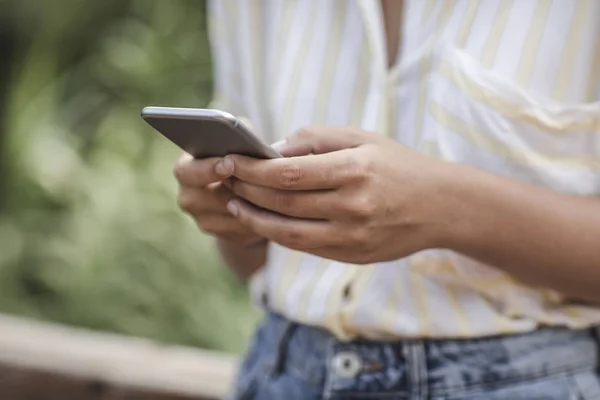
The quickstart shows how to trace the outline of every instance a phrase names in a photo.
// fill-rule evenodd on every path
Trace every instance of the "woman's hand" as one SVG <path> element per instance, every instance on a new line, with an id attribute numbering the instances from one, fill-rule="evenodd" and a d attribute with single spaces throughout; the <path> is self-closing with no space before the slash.
<path id="1" fill-rule="evenodd" d="M 447 180 L 446 164 L 421 155 L 393 141 L 375 134 L 347 128 L 308 128 L 290 137 L 281 153 L 289 158 L 270 160 L 258 160 L 236 155 L 225 157 L 232 162 L 234 179 L 227 184 L 236 195 L 245 200 L 231 199 L 228 203 L 228 209 L 240 223 L 256 234 L 288 247 L 339 261 L 362 264 L 397 259 L 421 250 L 437 246 L 442 226 L 447 223 L 443 210 L 444 199 L 441 194 L 441 188 Z"/>
<path id="2" fill-rule="evenodd" d="M 187 154 L 180 157 L 175 167 L 175 175 L 180 185 L 179 202 L 181 208 L 193 217 L 202 231 L 223 240 L 242 245 L 249 245 L 261 242 L 265 239 L 253 232 L 238 219 L 234 218 L 227 210 L 226 204 L 236 196 L 228 188 L 223 185 L 222 181 L 230 177 L 233 170 L 232 160 L 227 160 L 215 158 L 198 160 Z"/>

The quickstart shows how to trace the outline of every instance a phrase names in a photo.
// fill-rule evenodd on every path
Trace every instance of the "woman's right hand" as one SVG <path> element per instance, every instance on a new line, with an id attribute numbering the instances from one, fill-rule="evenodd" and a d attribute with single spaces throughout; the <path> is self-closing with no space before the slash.
<path id="1" fill-rule="evenodd" d="M 177 162 L 174 171 L 180 186 L 179 195 L 179 203 L 181 208 L 193 217 L 202 231 L 225 241 L 242 245 L 250 245 L 257 244 L 265 240 L 249 230 L 238 221 L 227 209 L 227 202 L 236 196 L 224 185 L 223 181 L 229 178 L 233 171 L 233 166 L 230 161 L 218 158 L 212 158 L 199 160 L 186 153 L 181 156 Z"/>

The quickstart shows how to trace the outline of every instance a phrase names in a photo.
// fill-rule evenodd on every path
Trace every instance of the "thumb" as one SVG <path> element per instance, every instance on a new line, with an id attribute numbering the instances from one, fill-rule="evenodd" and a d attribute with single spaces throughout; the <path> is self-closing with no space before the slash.
<path id="1" fill-rule="evenodd" d="M 312 152 L 310 145 L 302 144 L 294 144 L 288 143 L 288 138 L 274 143 L 270 146 L 277 151 L 284 157 L 296 157 L 310 155 Z"/>
<path id="2" fill-rule="evenodd" d="M 370 134 L 351 128 L 313 127 L 309 127 L 300 130 L 290 136 L 280 150 L 280 153 L 285 156 L 292 156 L 312 154 L 322 154 L 356 147 L 368 143 L 372 142 L 377 138 L 375 134 Z"/>

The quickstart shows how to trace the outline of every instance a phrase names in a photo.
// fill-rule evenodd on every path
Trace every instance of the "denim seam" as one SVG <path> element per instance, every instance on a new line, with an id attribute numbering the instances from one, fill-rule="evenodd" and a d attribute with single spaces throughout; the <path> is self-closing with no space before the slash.
<path id="1" fill-rule="evenodd" d="M 410 375 L 408 381 L 410 398 L 422 398 L 422 389 L 425 379 L 423 379 L 423 373 L 426 366 L 424 360 L 425 356 L 421 345 L 417 342 L 413 342 L 406 345 L 407 351 L 407 355 L 406 359 L 408 364 L 410 367 Z"/>
<path id="2" fill-rule="evenodd" d="M 284 323 L 280 332 L 278 332 L 278 336 L 275 351 L 273 363 L 271 370 L 269 373 L 270 377 L 274 378 L 281 374 L 282 370 L 287 358 L 288 354 L 288 347 L 291 336 L 296 326 L 293 322 L 289 321 Z"/>
<path id="3" fill-rule="evenodd" d="M 402 346 L 402 353 L 406 364 L 407 378 L 408 386 L 412 387 L 414 381 L 418 380 L 418 371 L 413 361 L 413 352 L 412 348 L 413 344 L 411 343 L 407 343 Z M 408 397 L 413 395 L 413 393 L 407 391 L 404 393 L 408 393 Z M 413 389 L 411 387 L 411 392 Z"/>
<path id="4" fill-rule="evenodd" d="M 594 368 L 595 364 L 594 362 L 574 367 L 573 365 L 549 370 L 543 373 L 539 373 L 524 375 L 514 378 L 480 382 L 467 386 L 441 386 L 431 387 L 430 394 L 441 395 L 468 395 L 475 394 L 484 390 L 499 389 L 510 385 L 514 385 L 523 383 L 540 382 L 557 378 L 558 377 L 581 372 Z"/>
<path id="5" fill-rule="evenodd" d="M 332 388 L 333 382 L 331 370 L 331 364 L 333 357 L 335 344 L 336 340 L 332 337 L 327 339 L 326 356 L 325 374 L 326 374 L 324 387 L 323 390 L 323 398 L 326 400 L 331 399 L 333 394 Z"/>
<path id="6" fill-rule="evenodd" d="M 392 397 L 395 399 L 410 400 L 412 396 L 410 393 L 404 392 L 381 392 L 371 393 L 367 392 L 353 393 L 346 392 L 344 393 L 334 393 L 332 397 L 326 397 L 326 400 L 339 399 L 360 399 L 379 398 L 377 399 Z"/>
<path id="7" fill-rule="evenodd" d="M 428 380 L 429 372 L 427 366 L 427 357 L 424 342 L 420 341 L 415 346 L 416 353 L 418 356 L 415 361 L 420 369 L 420 373 L 418 378 L 418 382 L 416 382 L 418 390 L 419 399 L 429 397 L 429 393 Z"/>

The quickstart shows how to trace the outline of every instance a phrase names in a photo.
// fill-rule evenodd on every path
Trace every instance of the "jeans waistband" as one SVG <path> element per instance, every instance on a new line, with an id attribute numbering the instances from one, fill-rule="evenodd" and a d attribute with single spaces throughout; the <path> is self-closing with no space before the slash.
<path id="1" fill-rule="evenodd" d="M 259 331 L 263 343 L 279 343 L 271 348 L 270 361 L 271 373 L 276 374 L 284 370 L 311 384 L 338 393 L 347 390 L 352 393 L 377 389 L 400 393 L 409 390 L 427 390 L 430 395 L 465 393 L 485 387 L 536 380 L 555 375 L 596 369 L 598 365 L 598 344 L 596 336 L 600 337 L 600 328 L 574 331 L 560 328 L 544 328 L 524 334 L 474 339 L 444 340 L 411 340 L 391 342 L 376 342 L 364 340 L 341 342 L 325 331 L 320 329 L 296 324 L 276 314 L 269 314 Z M 386 384 L 385 388 L 377 387 Z"/>

